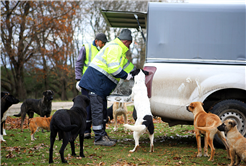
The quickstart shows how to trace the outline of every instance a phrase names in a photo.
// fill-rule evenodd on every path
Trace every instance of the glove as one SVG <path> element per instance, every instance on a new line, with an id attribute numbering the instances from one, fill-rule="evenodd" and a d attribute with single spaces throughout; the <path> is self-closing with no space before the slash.
<path id="1" fill-rule="evenodd" d="M 79 82 L 81 81 L 77 81 L 76 85 L 76 89 L 80 92 L 81 92 L 81 87 L 79 86 Z"/>
<path id="2" fill-rule="evenodd" d="M 126 80 L 130 80 L 133 76 L 132 75 L 128 73 L 128 75 L 126 79 Z"/>

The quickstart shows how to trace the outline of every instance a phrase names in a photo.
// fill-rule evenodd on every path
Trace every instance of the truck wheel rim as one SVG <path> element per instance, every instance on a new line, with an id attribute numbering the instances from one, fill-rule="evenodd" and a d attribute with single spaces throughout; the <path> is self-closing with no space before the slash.
<path id="1" fill-rule="evenodd" d="M 245 125 L 244 123 L 246 122 L 246 118 L 242 113 L 235 109 L 229 109 L 225 111 L 223 111 L 220 115 L 221 121 L 223 122 L 228 119 L 230 119 L 234 120 L 237 124 L 237 128 L 240 133 L 244 136 L 246 134 L 246 130 L 244 125 Z"/>

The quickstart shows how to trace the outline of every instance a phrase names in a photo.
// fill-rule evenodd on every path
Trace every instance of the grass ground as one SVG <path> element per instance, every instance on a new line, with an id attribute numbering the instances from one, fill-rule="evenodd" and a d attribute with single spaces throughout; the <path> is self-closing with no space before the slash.
<path id="1" fill-rule="evenodd" d="M 169 127 L 168 124 L 163 122 L 158 118 L 154 120 L 155 128 L 154 150 L 153 154 L 149 152 L 149 141 L 147 133 L 140 138 L 140 147 L 136 153 L 129 153 L 129 150 L 133 149 L 134 145 L 134 140 L 131 131 L 125 132 L 123 128 L 123 118 L 119 116 L 118 120 L 119 126 L 119 130 L 116 132 L 113 131 L 113 121 L 109 124 L 107 124 L 107 132 L 110 137 L 118 139 L 117 145 L 113 147 L 95 146 L 93 143 L 94 139 L 85 139 L 84 144 L 84 150 L 85 158 L 75 157 L 71 156 L 71 152 L 70 145 L 67 146 L 65 152 L 65 157 L 68 161 L 70 165 L 116 165 L 114 166 L 123 165 L 127 166 L 130 165 L 181 165 L 189 166 L 196 165 L 202 166 L 209 165 L 226 165 L 230 163 L 230 160 L 226 159 L 226 152 L 224 148 L 216 148 L 215 160 L 213 162 L 209 161 L 207 157 L 196 158 L 197 152 L 196 141 L 192 126 L 184 126 L 178 125 L 173 127 Z M 23 132 L 21 132 L 16 121 L 21 118 L 9 117 L 6 127 L 7 136 L 3 136 L 6 141 L 1 143 L 1 165 L 48 165 L 49 153 L 49 148 L 50 144 L 49 139 L 49 132 L 42 133 L 41 130 L 35 134 L 36 140 L 31 142 L 30 135 L 30 131 L 27 127 Z M 50 165 L 62 165 L 60 158 L 59 152 L 62 142 L 57 140 L 56 139 L 54 149 L 54 164 Z M 134 124 L 134 121 L 131 115 L 133 107 L 131 105 L 128 109 L 128 124 Z M 76 142 L 76 154 L 79 154 L 79 143 L 77 137 Z"/>

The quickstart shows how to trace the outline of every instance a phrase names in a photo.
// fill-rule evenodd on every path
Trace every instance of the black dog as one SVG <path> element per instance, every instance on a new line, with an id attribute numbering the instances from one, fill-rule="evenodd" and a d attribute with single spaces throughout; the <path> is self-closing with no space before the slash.
<path id="1" fill-rule="evenodd" d="M 43 98 L 41 99 L 26 99 L 21 106 L 21 110 L 19 114 L 14 115 L 14 116 L 19 117 L 21 116 L 21 131 L 23 131 L 23 123 L 26 116 L 27 113 L 29 117 L 29 118 L 33 118 L 34 114 L 35 113 L 36 113 L 42 117 L 47 116 L 45 117 L 49 117 L 51 113 L 52 109 L 51 109 L 54 92 L 50 90 L 47 90 L 43 92 Z"/>
<path id="2" fill-rule="evenodd" d="M 84 131 L 85 131 L 86 123 L 86 115 L 87 117 L 86 107 L 89 105 L 90 101 L 85 95 L 77 95 L 73 100 L 74 103 L 70 110 L 64 109 L 57 110 L 53 116 L 52 117 L 50 125 L 50 140 L 49 159 L 49 163 L 53 163 L 53 147 L 57 133 L 58 133 L 59 139 L 59 140 L 63 139 L 63 143 L 59 152 L 60 154 L 62 163 L 67 163 L 67 162 L 64 158 L 64 150 L 68 143 L 69 142 L 70 142 L 72 154 L 74 156 L 76 156 L 74 142 L 77 136 L 79 135 L 80 145 L 80 157 L 85 157 L 83 151 Z"/>
<path id="3" fill-rule="evenodd" d="M 108 108 L 107 109 L 107 114 L 108 120 L 107 118 L 107 123 L 111 121 L 113 118 L 113 104 Z"/>
<path id="4" fill-rule="evenodd" d="M 1 141 L 6 141 L 3 138 L 3 126 L 5 126 L 5 119 L 3 119 L 4 114 L 12 104 L 16 104 L 19 103 L 19 100 L 17 99 L 12 95 L 11 95 L 7 92 L 1 92 Z"/>

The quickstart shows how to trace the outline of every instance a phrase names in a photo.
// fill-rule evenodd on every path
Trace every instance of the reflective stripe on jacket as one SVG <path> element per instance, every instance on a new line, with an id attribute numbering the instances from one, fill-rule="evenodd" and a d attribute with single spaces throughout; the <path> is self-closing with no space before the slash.
<path id="1" fill-rule="evenodd" d="M 120 78 L 114 77 L 118 74 L 123 70 L 128 73 L 134 68 L 134 65 L 128 61 L 128 60 L 126 57 L 126 53 L 128 50 L 128 49 L 117 37 L 116 39 L 112 41 L 105 45 L 101 51 L 99 51 L 99 52 L 93 60 L 90 66 L 94 68 L 106 76 L 113 82 L 116 84 L 119 82 Z"/>
<path id="2" fill-rule="evenodd" d="M 98 51 L 97 47 L 92 44 L 88 45 L 90 44 L 86 44 L 84 45 L 86 52 L 86 56 L 83 69 L 82 73 L 84 74 L 86 70 L 90 64 L 92 60 L 96 55 L 99 51 Z"/>
<path id="3" fill-rule="evenodd" d="M 128 61 L 129 60 L 125 57 L 125 53 L 126 53 L 128 49 L 118 38 L 113 41 L 105 45 L 103 48 L 96 56 L 92 61 L 83 76 L 79 84 L 79 86 L 97 94 L 105 99 L 115 88 L 119 80 L 119 78 L 126 79 L 128 73 L 134 69 L 135 69 L 134 65 Z M 116 74 L 119 70 L 121 70 L 117 76 Z M 115 64 L 119 64 L 116 67 Z M 114 76 L 113 75 L 114 72 Z"/>

